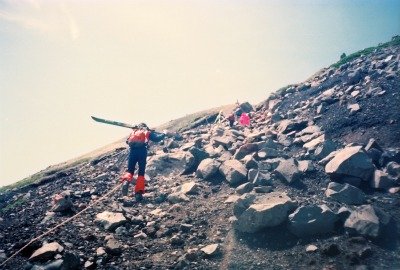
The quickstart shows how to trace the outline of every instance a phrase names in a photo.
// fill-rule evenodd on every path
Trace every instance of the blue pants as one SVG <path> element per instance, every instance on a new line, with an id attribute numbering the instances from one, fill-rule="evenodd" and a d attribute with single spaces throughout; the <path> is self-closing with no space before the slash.
<path id="1" fill-rule="evenodd" d="M 139 167 L 138 174 L 140 176 L 144 176 L 145 172 L 146 164 L 147 153 L 147 149 L 144 145 L 143 147 L 139 147 L 135 148 L 130 146 L 130 150 L 128 162 L 128 169 L 127 171 L 132 174 L 134 174 L 136 164 L 137 162 Z"/>

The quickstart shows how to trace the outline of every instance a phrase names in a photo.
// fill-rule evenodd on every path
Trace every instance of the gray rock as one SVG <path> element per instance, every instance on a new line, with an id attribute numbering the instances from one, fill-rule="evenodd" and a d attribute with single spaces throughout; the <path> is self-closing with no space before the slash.
<path id="1" fill-rule="evenodd" d="M 245 194 L 244 194 L 237 199 L 236 200 L 233 208 L 233 212 L 236 217 L 239 217 L 246 209 L 250 207 L 256 199 L 256 195 L 247 193 Z"/>
<path id="2" fill-rule="evenodd" d="M 236 141 L 231 138 L 232 137 L 225 136 L 221 137 L 213 137 L 212 142 L 214 147 L 222 146 L 226 149 L 227 149 L 231 146 L 233 141 Z"/>
<path id="3" fill-rule="evenodd" d="M 326 164 L 325 168 L 325 172 L 334 178 L 340 176 L 350 176 L 360 178 L 366 181 L 370 180 L 372 175 L 374 171 L 374 166 L 373 164 L 365 152 L 362 151 L 360 146 L 355 146 L 351 147 L 347 147 L 336 153 L 333 159 Z"/>
<path id="4" fill-rule="evenodd" d="M 112 238 L 107 241 L 105 249 L 108 254 L 113 255 L 117 255 L 115 256 L 122 254 L 123 250 L 122 246 L 116 239 Z"/>
<path id="5" fill-rule="evenodd" d="M 400 164 L 397 163 L 393 161 L 391 162 L 389 162 L 386 166 L 386 172 L 391 176 L 399 180 L 400 176 Z"/>
<path id="6" fill-rule="evenodd" d="M 277 132 L 285 134 L 288 133 L 292 131 L 296 131 L 304 129 L 307 125 L 308 120 L 282 120 L 277 128 Z"/>
<path id="7" fill-rule="evenodd" d="M 310 125 L 312 126 L 309 126 L 305 128 L 295 135 L 298 136 L 302 136 L 308 134 L 313 134 L 321 132 L 320 127 L 315 125 Z"/>
<path id="8" fill-rule="evenodd" d="M 53 202 L 54 204 L 51 210 L 53 212 L 68 212 L 72 210 L 73 204 L 70 198 L 70 193 L 66 191 L 60 194 L 56 194 L 53 198 Z"/>
<path id="9" fill-rule="evenodd" d="M 46 264 L 47 265 L 42 266 L 43 268 L 41 269 L 46 270 L 55 270 L 64 269 L 62 268 L 63 264 L 63 260 L 62 259 L 58 259 L 56 260 L 51 262 Z"/>
<path id="10" fill-rule="evenodd" d="M 361 109 L 360 105 L 356 103 L 354 104 L 349 104 L 347 108 L 350 110 L 350 115 L 352 115 L 360 111 Z"/>
<path id="11" fill-rule="evenodd" d="M 96 255 L 97 257 L 105 255 L 106 253 L 105 249 L 102 247 L 100 247 L 96 249 Z"/>
<path id="12" fill-rule="evenodd" d="M 348 73 L 347 77 L 347 81 L 346 81 L 349 85 L 353 85 L 359 83 L 362 78 L 362 71 L 360 68 L 352 72 Z"/>
<path id="13" fill-rule="evenodd" d="M 7 255 L 2 251 L 0 251 L 0 263 L 6 260 L 7 259 Z"/>
<path id="14" fill-rule="evenodd" d="M 371 180 L 371 187 L 377 189 L 383 189 L 387 190 L 394 186 L 395 184 L 394 180 L 386 173 L 380 170 L 375 170 L 373 177 Z"/>
<path id="15" fill-rule="evenodd" d="M 343 206 L 338 210 L 337 214 L 339 218 L 342 222 L 345 222 L 350 215 L 351 214 L 351 210 L 348 208 L 344 206 Z"/>
<path id="16" fill-rule="evenodd" d="M 72 270 L 79 269 L 80 264 L 80 260 L 79 256 L 73 253 L 69 252 L 65 252 L 64 256 L 63 257 L 63 265 L 62 270 Z"/>
<path id="17" fill-rule="evenodd" d="M 236 186 L 246 182 L 247 178 L 247 170 L 243 164 L 240 161 L 236 160 L 228 160 L 224 162 L 223 162 L 219 169 L 220 173 L 224 176 L 227 181 L 232 186 Z"/>
<path id="18" fill-rule="evenodd" d="M 202 253 L 206 256 L 214 256 L 218 253 L 220 248 L 219 244 L 210 244 L 212 245 L 208 245 L 203 248 L 200 249 Z"/>
<path id="19" fill-rule="evenodd" d="M 197 194 L 199 191 L 199 185 L 194 182 L 195 181 L 191 181 L 186 183 L 185 183 L 180 186 L 177 191 L 182 193 L 185 194 Z"/>
<path id="20" fill-rule="evenodd" d="M 250 169 L 248 172 L 248 181 L 251 182 L 255 181 L 258 176 L 259 172 L 259 170 L 257 169 Z"/>
<path id="21" fill-rule="evenodd" d="M 382 231 L 382 227 L 388 224 L 390 220 L 390 217 L 381 211 L 379 211 L 370 205 L 362 205 L 364 206 L 359 206 L 356 210 L 352 212 L 346 221 L 344 225 L 347 232 L 351 234 L 356 234 L 364 236 L 373 238 L 377 238 L 381 235 Z"/>
<path id="22" fill-rule="evenodd" d="M 324 158 L 334 151 L 336 150 L 336 143 L 335 143 L 331 140 L 326 140 L 316 148 L 314 154 L 316 158 L 320 160 Z"/>
<path id="23" fill-rule="evenodd" d="M 242 160 L 242 161 L 244 164 L 246 168 L 246 169 L 250 170 L 251 169 L 257 169 L 258 167 L 258 162 L 250 155 L 245 156 Z"/>
<path id="24" fill-rule="evenodd" d="M 174 235 L 170 240 L 171 245 L 177 246 L 181 246 L 184 245 L 185 242 L 184 241 L 181 236 L 177 235 Z"/>
<path id="25" fill-rule="evenodd" d="M 202 160 L 198 167 L 196 173 L 196 175 L 200 178 L 206 179 L 210 179 L 216 175 L 221 164 L 219 161 L 209 158 Z"/>
<path id="26" fill-rule="evenodd" d="M 262 170 L 266 170 L 271 171 L 276 169 L 280 163 L 280 162 L 284 160 L 285 159 L 279 158 L 272 158 L 274 159 L 269 159 L 262 161 L 260 161 L 259 165 L 259 169 Z"/>
<path id="27" fill-rule="evenodd" d="M 289 198 L 285 193 L 276 192 L 272 192 L 261 196 L 257 198 L 258 199 L 239 215 L 235 214 L 237 219 L 234 223 L 235 229 L 242 232 L 253 233 L 267 227 L 273 227 L 278 225 L 287 220 L 288 212 L 292 210 L 296 207 L 297 203 Z"/>
<path id="28" fill-rule="evenodd" d="M 335 223 L 338 219 L 335 213 L 334 213 L 325 205 L 311 205 L 309 206 L 304 206 L 300 207 L 293 213 L 289 215 L 289 223 L 288 227 L 290 231 L 298 237 L 302 237 L 318 235 L 323 235 L 332 232 L 334 228 Z"/>
<path id="29" fill-rule="evenodd" d="M 254 192 L 257 193 L 268 193 L 272 192 L 273 188 L 272 186 L 257 186 L 259 187 L 254 187 Z"/>
<path id="30" fill-rule="evenodd" d="M 118 227 L 126 223 L 127 221 L 125 217 L 124 217 L 122 213 L 117 213 L 106 211 L 103 212 L 98 214 L 97 213 L 95 222 L 101 226 L 104 227 L 105 230 L 112 231 Z"/>
<path id="31" fill-rule="evenodd" d="M 298 169 L 296 160 L 291 158 L 291 159 L 282 160 L 279 164 L 277 168 L 275 170 L 276 175 L 282 180 L 290 184 L 296 181 L 300 178 L 300 172 Z"/>
<path id="32" fill-rule="evenodd" d="M 315 169 L 311 160 L 302 160 L 298 161 L 298 167 L 299 171 L 305 173 L 314 171 Z"/>
<path id="33" fill-rule="evenodd" d="M 269 186 L 273 185 L 273 179 L 270 173 L 261 171 L 258 171 L 257 175 L 254 178 L 252 182 L 254 185 L 255 186 Z"/>
<path id="34" fill-rule="evenodd" d="M 245 183 L 241 185 L 236 188 L 236 192 L 241 195 L 243 195 L 243 194 L 251 192 L 254 186 L 252 185 L 254 184 L 247 182 L 249 183 Z"/>
<path id="35" fill-rule="evenodd" d="M 56 242 L 53 242 L 45 244 L 40 248 L 38 249 L 30 256 L 29 260 L 32 261 L 38 261 L 42 260 L 44 261 L 53 258 L 57 253 L 61 253 L 64 249 L 61 245 Z"/>
<path id="36" fill-rule="evenodd" d="M 265 147 L 261 149 L 257 152 L 257 158 L 260 160 L 274 158 L 278 157 L 282 155 L 278 150 L 271 148 Z"/>
<path id="37" fill-rule="evenodd" d="M 335 182 L 330 182 L 332 183 L 329 183 L 328 187 L 325 193 L 326 196 L 340 202 L 348 204 L 355 205 L 363 204 L 366 200 L 365 194 L 359 189 L 351 185 L 347 184 L 343 185 Z"/>
<path id="38" fill-rule="evenodd" d="M 375 139 L 371 138 L 368 142 L 366 146 L 365 147 L 365 151 L 368 151 L 373 148 L 378 150 L 382 152 L 384 151 L 379 145 L 376 141 Z"/>
<path id="39" fill-rule="evenodd" d="M 314 252 L 318 250 L 318 247 L 314 245 L 308 245 L 306 248 L 306 252 Z"/>
<path id="40" fill-rule="evenodd" d="M 342 176 L 344 177 L 340 177 L 340 180 L 345 183 L 347 183 L 353 186 L 358 187 L 363 180 L 361 178 L 350 176 Z"/>
<path id="41" fill-rule="evenodd" d="M 303 145 L 303 148 L 305 148 L 309 150 L 312 150 L 317 149 L 315 148 L 319 146 L 317 145 L 323 144 L 325 141 L 325 136 L 324 134 L 308 142 Z"/>
<path id="42" fill-rule="evenodd" d="M 174 192 L 176 193 L 169 194 L 167 197 L 168 202 L 172 203 L 173 204 L 179 203 L 181 202 L 185 202 L 189 201 L 189 198 L 184 194 L 180 192 Z"/>
<path id="43" fill-rule="evenodd" d="M 234 158 L 238 160 L 242 159 L 247 155 L 252 154 L 250 153 L 256 152 L 259 150 L 258 145 L 255 143 L 247 143 L 243 145 L 235 152 Z"/>
<path id="44" fill-rule="evenodd" d="M 181 151 L 177 151 L 179 152 L 161 154 L 154 156 L 149 160 L 147 164 L 146 173 L 151 177 L 155 177 L 156 175 L 173 173 L 178 174 L 182 174 L 192 170 L 196 164 L 196 160 L 194 156 L 189 152 Z"/>

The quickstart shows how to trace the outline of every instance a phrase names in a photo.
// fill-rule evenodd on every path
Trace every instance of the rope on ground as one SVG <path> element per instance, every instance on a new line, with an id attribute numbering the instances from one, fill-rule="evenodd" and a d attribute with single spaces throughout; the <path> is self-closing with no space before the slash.
<path id="1" fill-rule="evenodd" d="M 119 188 L 122 184 L 122 182 L 118 184 L 113 188 L 113 189 L 98 199 L 89 204 L 88 206 L 76 214 L 49 230 L 44 233 L 33 239 L 24 246 L 21 248 L 1 264 L 0 267 L 2 267 L 14 257 L 23 251 L 23 250 L 34 242 L 53 232 L 70 221 L 74 219 L 91 208 L 98 203 L 102 201 L 109 196 Z"/>

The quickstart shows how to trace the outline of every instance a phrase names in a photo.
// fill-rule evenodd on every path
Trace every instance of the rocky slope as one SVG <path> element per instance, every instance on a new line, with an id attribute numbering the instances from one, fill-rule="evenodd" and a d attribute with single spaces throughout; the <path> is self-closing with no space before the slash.
<path id="1" fill-rule="evenodd" d="M 303 83 L 282 88 L 256 107 L 242 104 L 243 109 L 251 112 L 252 124 L 250 128 L 229 128 L 226 124 L 212 125 L 200 122 L 180 134 L 174 134 L 159 145 L 152 145 L 147 167 L 148 187 L 144 203 L 136 203 L 132 197 L 122 197 L 120 190 L 53 233 L 34 243 L 5 265 L 3 269 L 351 269 L 400 269 L 399 235 L 400 209 L 400 75 L 399 71 L 400 45 L 380 49 L 367 56 L 361 56 L 337 68 L 325 68 Z M 119 175 L 126 167 L 127 149 L 120 148 L 64 171 L 54 171 L 36 184 L 0 194 L 0 263 L 33 238 L 67 219 L 112 189 L 118 182 Z"/>

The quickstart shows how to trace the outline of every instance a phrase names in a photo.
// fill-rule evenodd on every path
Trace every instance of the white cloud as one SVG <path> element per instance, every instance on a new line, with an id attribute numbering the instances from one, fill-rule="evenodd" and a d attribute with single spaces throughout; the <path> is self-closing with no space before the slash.
<path id="1" fill-rule="evenodd" d="M 75 19 L 71 13 L 67 8 L 63 2 L 60 6 L 62 13 L 66 16 L 68 24 L 70 35 L 71 39 L 74 40 L 78 39 L 80 35 L 80 30 L 77 24 Z"/>
<path id="2" fill-rule="evenodd" d="M 37 0 L 26 0 L 16 2 L 12 1 L 8 1 L 6 5 L 0 10 L 0 22 L 3 20 L 31 31 L 36 31 L 42 34 L 49 34 L 54 37 L 65 37 L 66 36 L 73 41 L 78 39 L 80 35 L 80 29 L 73 15 L 64 3 L 56 2 L 41 2 Z"/>

